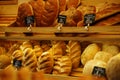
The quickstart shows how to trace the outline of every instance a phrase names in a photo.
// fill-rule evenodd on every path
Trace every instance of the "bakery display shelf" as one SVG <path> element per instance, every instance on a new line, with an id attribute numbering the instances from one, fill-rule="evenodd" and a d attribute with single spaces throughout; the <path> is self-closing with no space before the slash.
<path id="1" fill-rule="evenodd" d="M 30 32 L 27 27 L 1 27 L 0 30 L 0 39 L 15 39 L 20 40 L 18 39 L 25 40 L 23 39 L 38 40 L 84 40 L 82 41 L 87 40 L 120 40 L 120 26 L 90 26 L 88 31 L 87 29 L 86 31 L 85 27 L 62 27 L 62 29 L 60 30 L 57 29 L 57 27 L 32 27 Z M 32 33 L 33 35 L 31 36 L 27 36 L 23 33 Z M 59 34 L 59 36 L 57 35 L 56 37 L 56 34 Z"/>

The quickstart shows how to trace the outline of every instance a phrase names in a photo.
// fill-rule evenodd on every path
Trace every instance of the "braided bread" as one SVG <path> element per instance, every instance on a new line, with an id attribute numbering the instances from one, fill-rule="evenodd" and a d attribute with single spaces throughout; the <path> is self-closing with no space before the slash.
<path id="1" fill-rule="evenodd" d="M 26 66 L 30 68 L 32 72 L 33 71 L 36 71 L 37 62 L 37 58 L 36 58 L 34 50 L 30 48 L 26 48 L 23 52 L 24 56 L 23 57 L 23 66 Z"/>
<path id="2" fill-rule="evenodd" d="M 46 51 L 45 53 L 44 51 L 38 59 L 37 66 L 37 71 L 43 71 L 43 72 L 48 74 L 51 73 L 51 72 L 53 68 L 54 62 L 53 57 L 50 51 Z"/>
<path id="3" fill-rule="evenodd" d="M 68 45 L 67 46 L 68 50 L 67 48 L 68 54 L 70 56 L 72 63 L 72 68 L 74 69 L 79 67 L 81 54 L 81 47 L 78 41 L 69 41 Z"/>
<path id="4" fill-rule="evenodd" d="M 51 73 L 56 74 L 65 75 L 69 75 L 71 71 L 72 65 L 70 58 L 67 56 L 62 56 L 62 57 L 57 59 L 55 62 L 53 69 L 53 72 Z"/>

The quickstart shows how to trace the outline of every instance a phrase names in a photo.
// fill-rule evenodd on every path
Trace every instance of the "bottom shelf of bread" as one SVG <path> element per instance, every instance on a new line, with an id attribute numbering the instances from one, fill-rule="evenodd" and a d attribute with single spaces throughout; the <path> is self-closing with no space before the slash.
<path id="1" fill-rule="evenodd" d="M 116 40 L 116 41 L 113 42 L 109 41 L 83 41 L 69 40 L 65 41 L 61 40 L 24 40 L 16 41 L 4 40 L 0 40 L 0 67 L 1 71 L 0 72 L 0 76 L 1 80 L 45 80 L 49 79 L 54 80 L 100 80 L 107 80 L 106 78 L 108 78 L 108 80 L 114 80 L 118 79 L 119 80 L 120 68 L 119 69 L 120 61 L 120 42 Z"/>

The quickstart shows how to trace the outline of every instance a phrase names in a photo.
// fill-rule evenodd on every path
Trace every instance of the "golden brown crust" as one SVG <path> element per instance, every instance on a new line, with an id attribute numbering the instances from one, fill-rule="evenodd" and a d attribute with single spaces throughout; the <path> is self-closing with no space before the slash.
<path id="1" fill-rule="evenodd" d="M 59 0 L 59 12 L 67 10 L 66 9 L 67 5 L 67 1 L 65 0 Z"/>
<path id="2" fill-rule="evenodd" d="M 79 42 L 77 41 L 69 41 L 68 45 L 67 46 L 68 55 L 70 56 L 72 63 L 72 68 L 74 69 L 79 67 L 80 63 L 81 51 L 81 47 Z"/>
<path id="3" fill-rule="evenodd" d="M 48 74 L 51 73 L 54 63 L 53 57 L 51 52 L 49 51 L 45 52 L 44 51 L 38 59 L 37 66 L 37 71 L 43 71 L 43 72 Z"/>
<path id="4" fill-rule="evenodd" d="M 33 11 L 30 4 L 26 3 L 21 3 L 23 4 L 20 4 L 18 8 L 18 12 L 16 22 L 16 27 L 19 26 L 17 27 L 26 26 L 25 21 L 25 17 L 30 16 L 34 15 L 33 14 Z"/>
<path id="5" fill-rule="evenodd" d="M 68 0 L 67 3 L 67 7 L 68 9 L 72 7 L 76 8 L 80 5 L 81 1 L 82 0 Z"/>
<path id="6" fill-rule="evenodd" d="M 55 64 L 53 68 L 53 72 L 51 73 L 56 74 L 65 75 L 69 75 L 71 71 L 72 67 L 72 64 L 70 58 L 67 56 L 63 56 L 59 58 L 55 61 Z"/>
<path id="7" fill-rule="evenodd" d="M 59 9 L 59 1 L 57 0 L 44 0 L 46 1 L 42 0 L 38 0 L 36 1 L 28 2 L 31 4 L 33 8 L 34 14 L 36 21 L 36 26 L 51 26 L 54 22 L 56 19 L 58 15 Z"/>

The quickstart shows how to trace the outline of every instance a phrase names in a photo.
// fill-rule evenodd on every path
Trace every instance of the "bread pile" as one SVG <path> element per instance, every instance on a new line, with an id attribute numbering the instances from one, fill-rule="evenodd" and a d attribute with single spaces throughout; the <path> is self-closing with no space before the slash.
<path id="1" fill-rule="evenodd" d="M 63 26 L 77 26 L 79 27 L 84 26 L 84 15 L 89 14 L 96 14 L 95 24 L 93 25 L 97 26 L 110 25 L 114 25 L 120 23 L 119 20 L 119 16 L 120 6 L 119 6 L 120 4 L 112 3 L 107 2 L 101 3 L 98 5 L 87 5 L 83 4 L 81 0 L 49 0 L 32 0 L 25 3 L 20 4 L 18 8 L 18 12 L 16 20 L 13 24 L 9 25 L 12 26 L 18 27 L 23 26 L 27 26 L 25 22 L 25 18 L 29 16 L 34 16 L 34 23 L 30 24 L 33 26 L 40 27 L 46 27 L 55 26 L 59 23 L 57 23 L 57 19 L 59 15 L 63 15 L 67 16 L 66 24 Z"/>
<path id="2" fill-rule="evenodd" d="M 112 58 L 118 54 L 119 54 L 120 50 L 119 49 L 119 45 L 117 45 L 110 43 L 105 43 L 91 42 L 87 44 L 86 43 L 86 42 L 75 41 L 69 40 L 71 41 L 23 41 L 14 43 L 9 50 L 8 52 L 5 47 L 1 46 L 1 50 L 0 52 L 2 52 L 0 55 L 0 68 L 3 69 L 4 69 L 10 65 L 13 65 L 14 61 L 14 60 L 18 60 L 22 61 L 20 68 L 21 67 L 28 67 L 31 72 L 41 72 L 41 71 L 46 74 L 60 75 L 75 76 L 80 76 L 81 74 L 88 75 L 92 75 L 92 73 L 95 67 L 100 67 L 105 69 L 105 71 L 107 67 L 108 69 L 107 65 L 110 65 L 109 62 Z M 19 68 L 14 65 L 18 70 Z M 4 59 L 6 60 L 3 60 Z"/>

